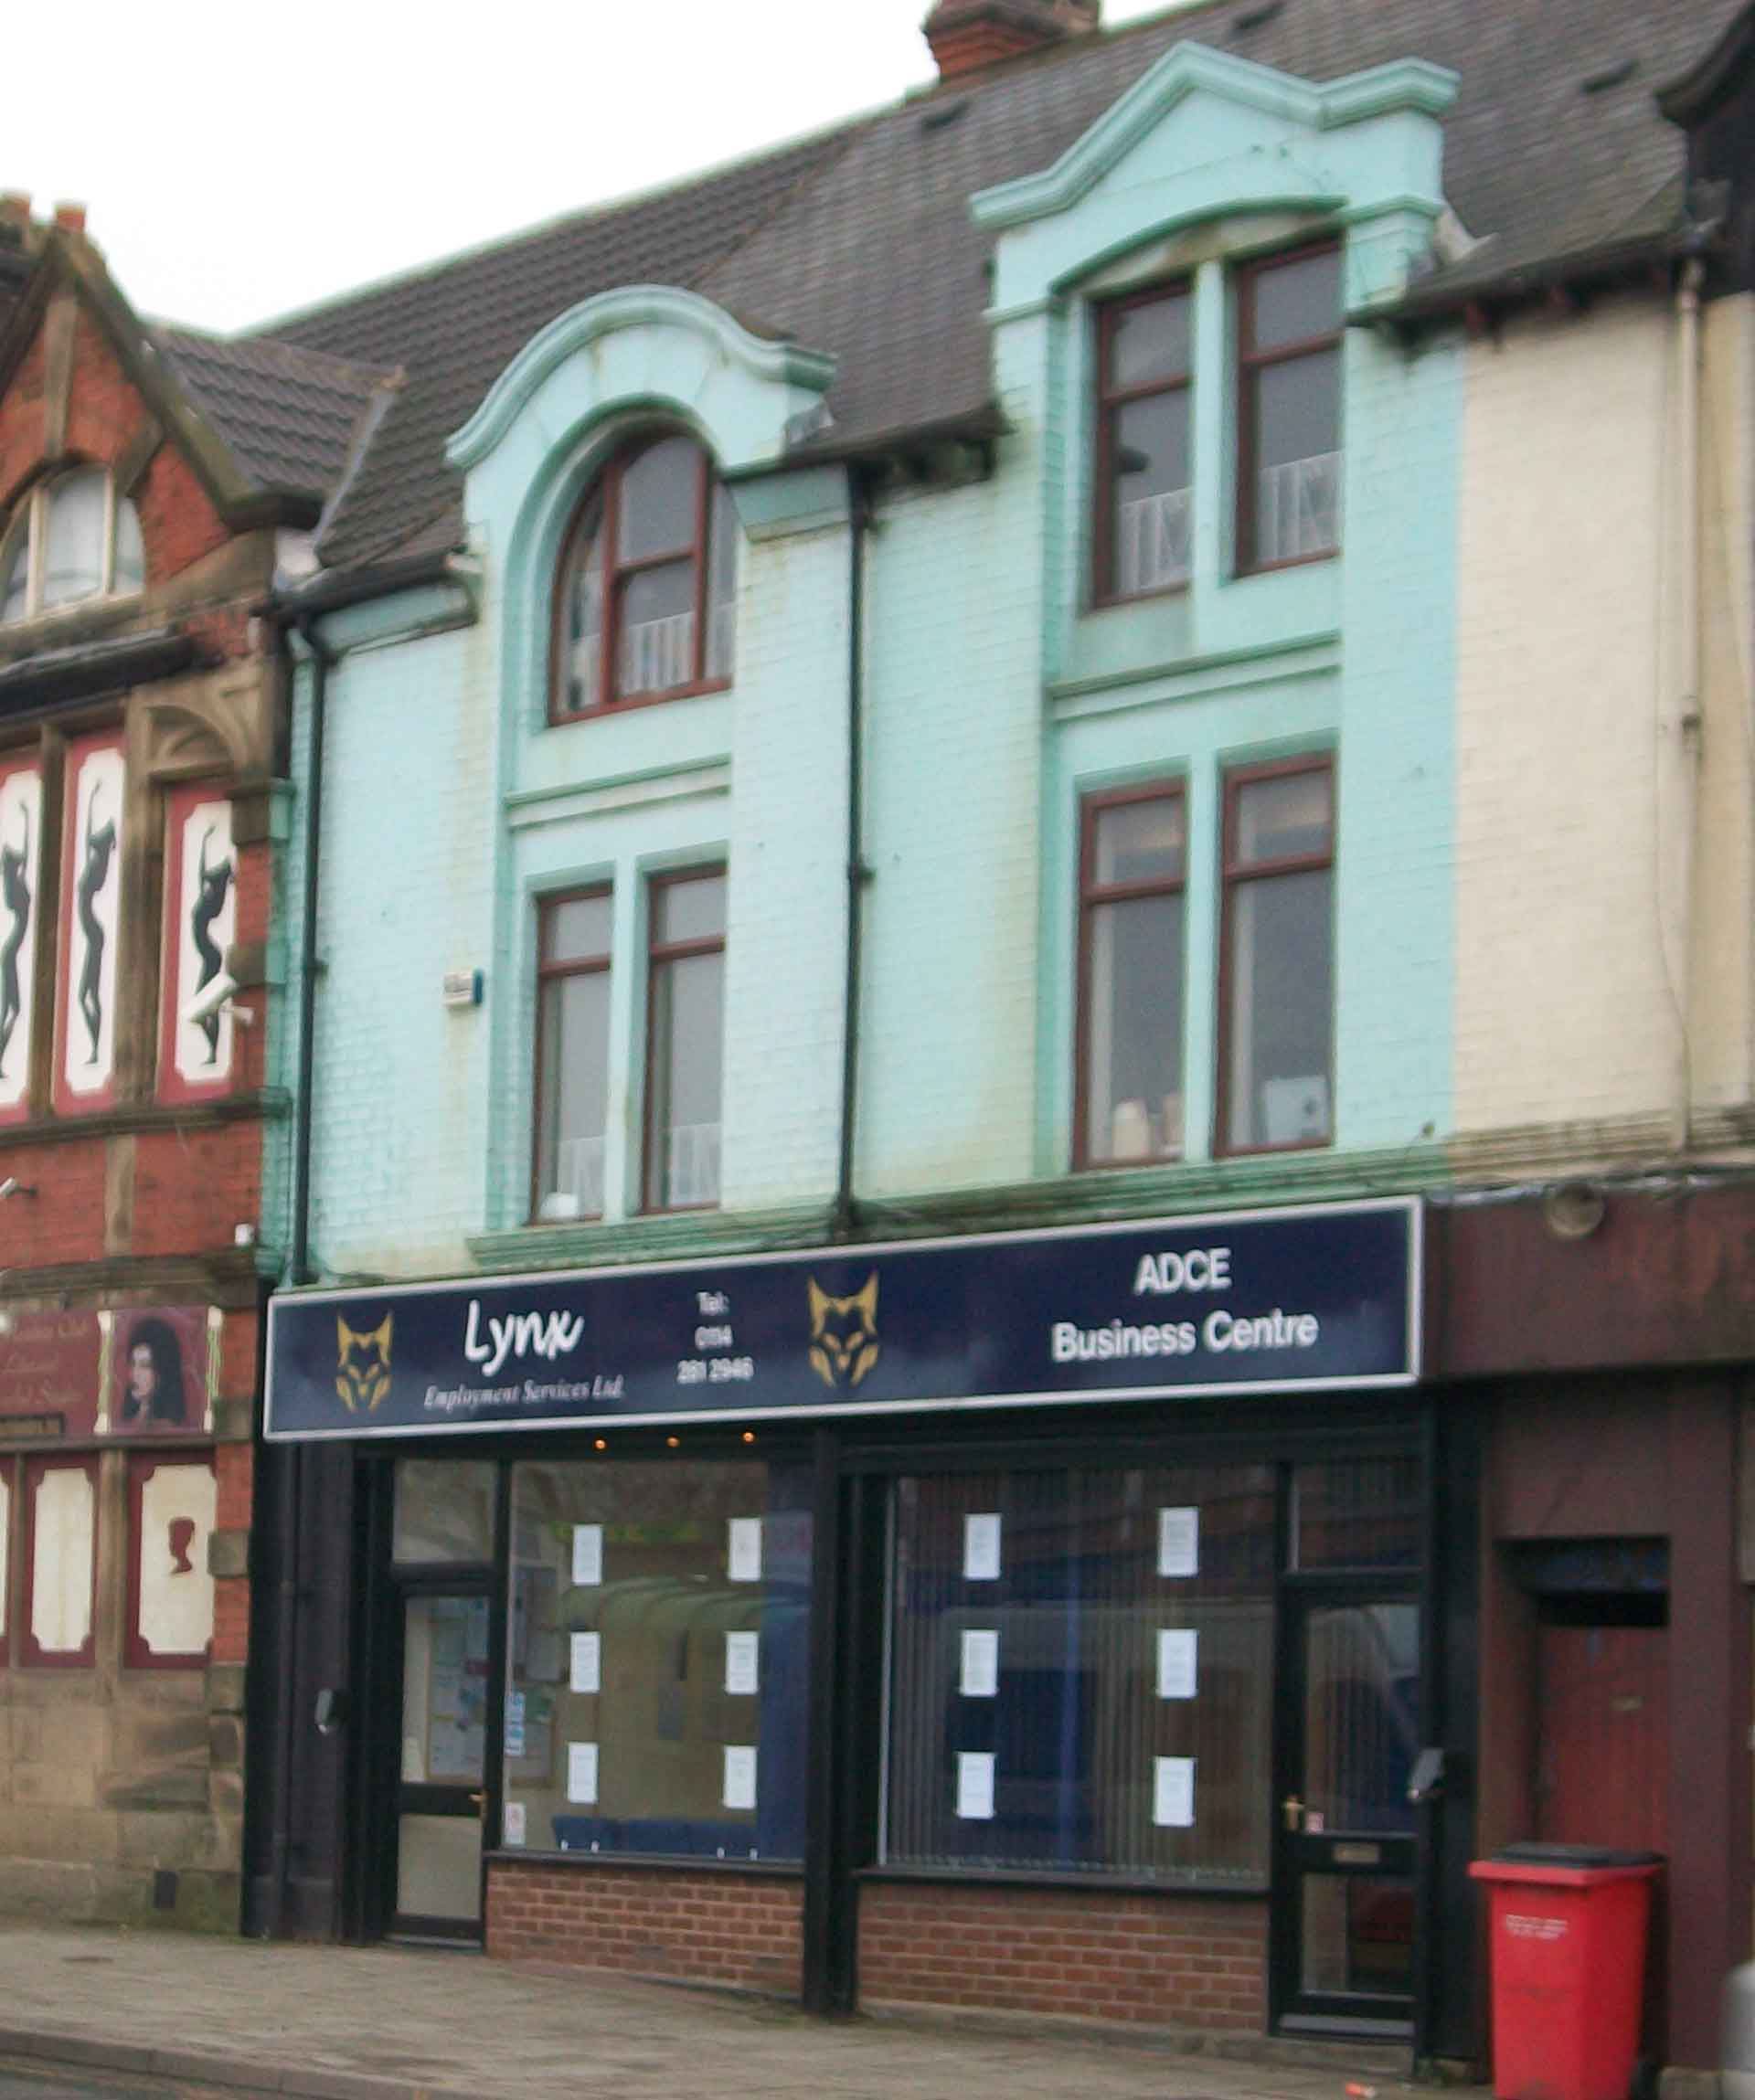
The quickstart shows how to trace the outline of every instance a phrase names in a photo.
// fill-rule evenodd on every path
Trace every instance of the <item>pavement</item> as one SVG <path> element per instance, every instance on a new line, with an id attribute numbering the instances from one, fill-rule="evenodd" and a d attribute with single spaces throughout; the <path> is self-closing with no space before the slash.
<path id="1" fill-rule="evenodd" d="M 989 2093 L 1017 2100 L 1395 2100 L 1409 2093 L 1406 2055 L 1328 2043 L 1296 2048 L 1260 2043 L 1252 2056 L 1184 2048 L 1157 2036 L 1069 2031 L 1067 2023 L 881 2018 L 824 2023 L 766 1999 L 499 1962 L 475 1955 L 395 1947 L 340 1948 L 9 1921 L 0 1925 L 0 2095 L 33 2092 L 32 2074 L 58 2095 L 244 2093 L 335 2100 L 562 2100 L 573 2095 L 651 2100 L 686 2095 L 732 2100 L 965 2100 Z"/>

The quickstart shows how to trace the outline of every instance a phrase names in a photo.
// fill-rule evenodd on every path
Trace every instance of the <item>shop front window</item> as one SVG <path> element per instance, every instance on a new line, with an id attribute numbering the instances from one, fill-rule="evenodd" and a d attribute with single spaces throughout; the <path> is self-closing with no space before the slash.
<path id="1" fill-rule="evenodd" d="M 1275 1488 L 1270 1467 L 1239 1465 L 1195 1469 L 1082 1469 L 903 1479 L 895 1487 L 885 1855 L 889 1863 L 1105 1874 L 1193 1886 L 1260 1885 L 1269 1875 Z"/>
<path id="2" fill-rule="evenodd" d="M 798 1860 L 803 1852 L 811 1533 L 809 1469 L 754 1461 L 531 1462 L 514 1467 L 502 1842 L 541 1850 L 733 1859 Z"/>

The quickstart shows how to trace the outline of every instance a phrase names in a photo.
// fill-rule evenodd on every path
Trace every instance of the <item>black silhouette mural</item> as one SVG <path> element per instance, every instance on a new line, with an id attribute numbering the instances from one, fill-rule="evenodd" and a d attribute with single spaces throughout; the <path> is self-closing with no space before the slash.
<path id="1" fill-rule="evenodd" d="M 99 1064 L 104 1016 L 102 969 L 108 934 L 95 907 L 107 884 L 117 843 L 116 822 L 112 816 L 101 826 L 96 822 L 101 782 L 94 783 L 87 806 L 83 827 L 82 861 L 77 885 L 77 906 L 84 949 L 78 989 L 79 1007 L 88 1033 L 90 1047 L 86 1062 L 92 1066 Z"/>
<path id="2" fill-rule="evenodd" d="M 27 805 L 18 811 L 22 833 L 16 844 L 0 835 L 0 905 L 6 916 L 5 930 L 0 938 L 0 1078 L 9 1077 L 8 1058 L 23 1010 L 20 960 L 30 929 L 33 897 L 29 880 L 31 846 L 29 809 Z M 27 1045 L 21 1045 L 21 1055 L 27 1054 Z"/>
<path id="3" fill-rule="evenodd" d="M 216 831 L 210 823 L 202 834 L 196 893 L 189 915 L 189 934 L 199 962 L 199 972 L 188 996 L 196 997 L 220 974 L 223 959 L 220 949 L 213 937 L 213 927 L 224 910 L 235 873 L 234 862 L 228 855 L 209 864 L 208 850 Z M 202 1017 L 197 1023 L 207 1044 L 207 1065 L 218 1063 L 220 1015 L 217 1011 Z"/>

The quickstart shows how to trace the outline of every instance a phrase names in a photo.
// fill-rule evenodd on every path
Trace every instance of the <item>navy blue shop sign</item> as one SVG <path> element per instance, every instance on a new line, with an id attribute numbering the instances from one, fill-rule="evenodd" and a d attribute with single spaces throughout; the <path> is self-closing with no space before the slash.
<path id="1" fill-rule="evenodd" d="M 1408 1384 L 1419 1370 L 1420 1209 L 1396 1201 L 771 1256 L 276 1298 L 271 1304 L 267 1433 L 273 1439 L 870 1413 L 892 1410 Z"/>

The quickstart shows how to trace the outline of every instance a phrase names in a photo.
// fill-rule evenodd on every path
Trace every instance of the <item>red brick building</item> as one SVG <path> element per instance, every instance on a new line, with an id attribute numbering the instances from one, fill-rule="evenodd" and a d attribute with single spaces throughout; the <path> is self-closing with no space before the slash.
<path id="1" fill-rule="evenodd" d="M 370 394 L 368 382 L 331 360 L 229 347 L 142 323 L 114 288 L 74 208 L 36 224 L 27 198 L 0 198 L 0 1910 L 236 1927 L 243 1798 L 254 1427 L 262 1295 L 274 1256 L 261 1244 L 265 1171 L 289 1108 L 279 1077 L 271 940 L 282 707 L 274 631 L 253 613 L 317 516 Z"/>

